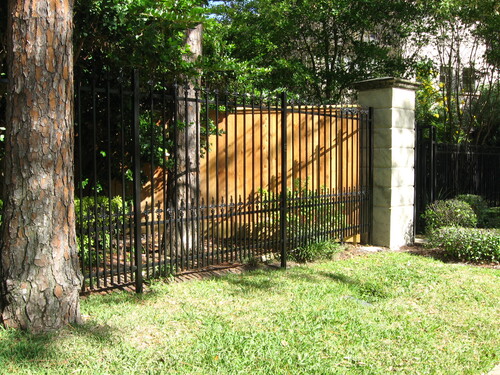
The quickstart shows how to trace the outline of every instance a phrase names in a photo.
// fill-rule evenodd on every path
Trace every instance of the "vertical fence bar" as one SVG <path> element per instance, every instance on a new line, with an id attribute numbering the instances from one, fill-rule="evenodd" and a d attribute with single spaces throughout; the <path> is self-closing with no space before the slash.
<path id="1" fill-rule="evenodd" d="M 248 215 L 249 205 L 248 207 L 247 188 L 247 132 L 246 109 L 246 97 L 244 94 L 242 97 L 243 129 L 243 181 L 243 208 L 244 212 L 243 221 L 243 257 L 248 259 L 249 255 L 248 246 L 248 242 L 250 222 Z"/>
<path id="2" fill-rule="evenodd" d="M 151 234 L 152 220 L 150 224 L 149 215 L 151 211 L 151 208 L 148 201 L 146 199 L 144 211 L 145 215 L 145 244 L 144 248 L 145 254 L 145 274 L 147 279 L 151 279 L 151 267 L 152 265 L 150 261 L 150 248 L 152 244 L 150 243 Z"/>
<path id="3" fill-rule="evenodd" d="M 324 141 L 323 148 L 324 152 L 323 153 L 323 161 L 324 159 L 323 168 L 323 180 L 324 194 L 326 194 L 326 190 L 329 185 L 327 182 L 328 181 L 327 170 L 327 166 L 329 165 L 327 157 L 329 150 L 328 144 L 329 140 L 327 137 L 327 129 L 328 125 L 327 121 L 329 121 L 330 117 L 327 110 L 327 105 L 323 105 L 323 131 Z"/>
<path id="4" fill-rule="evenodd" d="M 107 143 L 106 148 L 107 169 L 108 187 L 108 214 L 107 220 L 104 219 L 106 215 L 103 215 L 103 230 L 106 232 L 103 239 L 105 244 L 107 243 L 106 238 L 106 234 L 109 235 L 109 241 L 108 258 L 106 255 L 106 245 L 103 247 L 103 253 L 104 286 L 107 287 L 108 272 L 112 284 L 114 282 L 113 269 L 113 252 L 112 248 L 113 244 L 112 237 L 113 232 L 112 217 L 112 206 L 111 185 L 112 181 L 111 172 L 112 153 L 111 144 L 111 95 L 110 82 L 108 78 L 106 81 L 106 134 Z M 107 270 L 107 263 L 109 257 L 109 270 Z M 107 223 L 108 228 L 105 227 Z"/>
<path id="5" fill-rule="evenodd" d="M 204 260 L 203 264 L 205 267 L 209 263 L 213 263 L 213 235 L 211 242 L 210 230 L 214 228 L 210 226 L 209 216 L 210 212 L 210 153 L 210 120 L 209 93 L 207 88 L 204 92 L 205 96 L 204 100 L 205 110 L 205 124 L 206 128 L 205 133 L 205 148 L 206 146 L 205 155 L 206 159 L 205 166 L 206 172 L 205 177 L 206 187 L 205 185 L 206 193 L 205 199 L 206 225 L 206 251 L 205 248 L 202 254 Z M 201 242 L 204 246 L 205 241 Z M 211 251 L 212 257 L 209 256 Z"/>
<path id="6" fill-rule="evenodd" d="M 334 131 L 335 137 L 335 163 L 334 167 L 335 179 L 335 189 L 334 187 L 335 200 L 334 213 L 336 225 L 336 235 L 339 241 L 343 241 L 341 229 L 342 221 L 342 211 L 341 180 L 342 159 L 341 154 L 341 150 L 342 136 L 341 138 L 343 116 L 342 114 L 343 109 L 341 105 L 337 109 L 335 117 Z"/>
<path id="7" fill-rule="evenodd" d="M 255 177 L 255 156 L 256 152 L 255 139 L 255 98 L 252 93 L 251 100 L 251 162 L 251 178 L 252 184 L 251 194 L 252 196 L 251 201 L 251 205 L 250 228 L 251 232 L 250 241 L 250 250 L 252 258 L 256 256 L 256 242 L 259 240 L 256 236 L 257 231 L 256 230 L 257 223 L 256 218 L 256 210 L 257 208 L 255 200 L 256 200 Z"/>
<path id="8" fill-rule="evenodd" d="M 260 93 L 259 104 L 259 116 L 260 130 L 259 139 L 260 137 L 259 145 L 260 145 L 259 149 L 260 157 L 258 165 L 259 174 L 260 178 L 259 191 L 259 197 L 260 205 L 259 209 L 260 213 L 257 214 L 257 222 L 261 230 L 264 234 L 264 238 L 262 238 L 258 245 L 259 254 L 263 254 L 265 251 L 267 242 L 265 238 L 267 234 L 265 225 L 266 221 L 264 212 L 266 205 L 265 201 L 267 200 L 264 193 L 264 186 L 263 179 L 264 165 L 263 161 L 264 155 L 264 139 L 263 104 L 263 98 L 262 93 Z"/>
<path id="9" fill-rule="evenodd" d="M 134 185 L 133 192 L 134 196 L 133 200 L 134 206 L 134 234 L 136 277 L 136 293 L 142 293 L 143 289 L 142 264 L 141 222 L 141 213 L 140 209 L 141 197 L 141 186 L 140 179 L 141 175 L 140 156 L 140 97 L 139 74 L 138 70 L 134 70 L 132 79 L 133 89 L 133 173 Z"/>
<path id="10" fill-rule="evenodd" d="M 436 151 L 435 136 L 435 128 L 431 125 L 430 132 L 430 140 L 429 144 L 430 150 L 429 157 L 430 175 L 430 186 L 429 203 L 430 203 L 434 202 L 435 190 L 436 186 L 435 169 L 435 155 Z"/>
<path id="11" fill-rule="evenodd" d="M 97 154 L 98 150 L 97 137 L 97 105 L 96 82 L 94 78 L 92 81 L 91 93 L 92 97 L 92 125 L 93 131 L 92 135 L 93 137 L 92 141 L 93 149 L 93 173 L 94 183 L 93 187 L 94 193 L 93 218 L 93 228 L 95 259 L 95 271 L 97 288 L 100 288 L 100 280 L 99 257 L 99 249 L 98 226 L 98 204 L 97 187 L 98 183 L 97 168 Z M 92 270 L 92 257 L 90 257 L 90 273 Z"/>
<path id="12" fill-rule="evenodd" d="M 290 213 L 295 214 L 293 208 L 296 191 L 295 186 L 295 171 L 296 149 L 295 144 L 296 140 L 295 117 L 294 109 L 295 111 L 293 99 L 291 105 L 291 109 L 290 113 L 291 119 L 291 163 L 291 191 L 288 204 Z M 294 247 L 295 239 L 297 235 L 296 230 L 296 225 L 297 224 L 293 223 L 294 229 L 288 232 L 294 235 L 287 239 L 291 249 Z M 300 126 L 300 120 L 299 122 L 299 128 Z M 300 154 L 299 157 L 300 160 Z"/>
<path id="13" fill-rule="evenodd" d="M 172 260 L 176 254 L 174 264 L 175 272 L 179 271 L 179 254 L 181 254 L 181 259 L 183 258 L 179 248 L 178 237 L 179 225 L 180 227 L 179 213 L 177 201 L 178 201 L 178 177 L 179 173 L 178 168 L 178 153 L 177 149 L 178 145 L 177 143 L 178 137 L 178 108 L 179 104 L 178 91 L 178 87 L 177 83 L 174 83 L 173 88 L 173 131 L 173 153 L 172 153 L 174 161 L 173 183 L 171 186 L 173 186 L 173 218 L 170 224 L 170 256 Z"/>
<path id="14" fill-rule="evenodd" d="M 280 219 L 281 245 L 281 268 L 287 268 L 287 97 L 284 91 L 281 98 L 281 163 L 282 161 L 281 170 L 282 179 L 281 184 L 281 196 Z"/>
<path id="15" fill-rule="evenodd" d="M 238 146 L 238 128 L 239 124 L 238 122 L 237 101 L 237 97 L 235 93 L 233 93 L 234 106 L 233 111 L 235 120 L 234 127 L 235 130 L 234 135 L 234 194 L 233 192 L 234 200 L 234 212 L 236 216 L 234 221 L 234 225 L 233 236 L 234 236 L 233 243 L 235 248 L 234 250 L 236 253 L 234 257 L 240 261 L 242 260 L 241 248 L 241 244 L 239 232 L 241 227 L 241 217 L 239 211 L 238 188 Z"/>
<path id="16" fill-rule="evenodd" d="M 356 155 L 354 139 L 355 138 L 354 121 L 354 113 L 350 112 L 350 125 L 351 123 L 350 130 L 351 130 L 350 137 L 350 148 L 349 152 L 351 153 L 351 172 L 350 195 L 350 200 L 351 204 L 349 212 L 350 216 L 349 226 L 350 228 L 350 236 L 356 236 L 355 228 L 356 222 L 355 203 L 355 193 L 356 189 L 354 176 L 355 170 Z M 356 240 L 354 237 L 352 240 L 354 243 Z"/>
<path id="17" fill-rule="evenodd" d="M 367 121 L 367 117 L 362 109 L 360 107 L 359 120 L 359 124 L 361 132 L 360 134 L 362 142 L 362 149 L 361 160 L 362 166 L 361 170 L 362 182 L 362 190 L 361 201 L 362 207 L 361 214 L 362 212 L 361 221 L 362 228 L 361 232 L 364 236 L 362 240 L 367 241 L 367 221 L 368 215 L 366 198 L 366 194 L 368 182 L 368 146 Z"/>
<path id="18" fill-rule="evenodd" d="M 280 173 L 280 159 L 279 154 L 280 146 L 282 145 L 280 135 L 280 127 L 281 127 L 279 115 L 281 98 L 278 96 L 276 96 L 275 101 L 275 113 L 276 111 L 275 120 L 275 165 L 276 181 L 275 192 L 273 195 L 273 201 L 275 202 L 273 208 L 276 212 L 276 216 L 280 215 L 281 198 L 280 191 L 279 175 Z M 279 233 L 281 226 L 281 222 L 278 218 L 275 225 L 275 230 Z M 276 244 L 279 249 L 281 249 L 281 235 L 277 236 Z"/>
<path id="19" fill-rule="evenodd" d="M 414 207 L 413 214 L 413 239 L 417 234 L 417 227 L 419 227 L 418 210 L 417 204 L 418 192 L 420 188 L 420 182 L 419 178 L 421 169 L 419 163 L 420 150 L 419 146 L 420 142 L 420 130 L 417 125 L 416 120 L 414 123 L 414 136 L 415 134 L 414 143 L 414 166 L 415 170 L 414 175 L 414 204 L 413 209 Z"/>
<path id="20" fill-rule="evenodd" d="M 220 240 L 219 242 L 220 237 L 219 233 L 220 227 L 219 223 L 220 223 L 219 215 L 220 211 L 220 194 L 219 173 L 220 169 L 219 164 L 219 130 L 218 126 L 219 118 L 219 95 L 218 91 L 215 91 L 215 135 L 216 133 L 215 142 L 215 186 L 216 190 L 215 197 L 215 211 L 216 217 L 214 223 L 216 223 L 215 233 L 215 237 L 214 241 L 216 254 L 215 255 L 216 260 L 214 260 L 217 264 L 221 264 L 219 246 Z"/>
<path id="21" fill-rule="evenodd" d="M 81 114 L 82 110 L 81 105 L 81 83 L 79 80 L 76 85 L 77 89 L 76 91 L 77 95 L 76 97 L 77 129 L 78 141 L 76 145 L 77 147 L 78 163 L 77 167 L 78 173 L 78 183 L 77 188 L 79 200 L 80 202 L 78 212 L 77 212 L 79 224 L 77 228 L 79 251 L 81 271 L 85 278 L 86 275 L 85 266 L 85 254 L 83 233 L 83 206 L 82 165 L 82 127 L 81 123 L 82 119 Z M 83 284 L 82 291 L 86 290 L 86 279 Z M 87 256 L 90 256 L 90 247 L 87 251 Z"/>
<path id="22" fill-rule="evenodd" d="M 120 139 L 121 181 L 122 186 L 121 191 L 123 203 L 121 211 L 122 219 L 122 235 L 123 247 L 121 253 L 123 258 L 122 262 L 122 271 L 124 275 L 124 282 L 128 282 L 128 273 L 126 269 L 127 263 L 127 234 L 126 236 L 127 224 L 126 220 L 129 216 L 126 198 L 126 182 L 125 175 L 126 171 L 125 152 L 125 143 L 124 100 L 123 83 L 120 82 L 119 90 L 120 104 Z M 120 271 L 118 268 L 118 282 L 121 283 Z"/>
<path id="23" fill-rule="evenodd" d="M 87 255 L 88 257 L 88 262 L 87 260 L 88 266 L 88 286 L 90 290 L 94 289 L 94 275 L 95 276 L 97 276 L 97 272 L 95 275 L 94 274 L 92 270 L 92 259 L 91 246 L 90 241 L 89 242 L 88 246 L 89 246 Z M 92 231 L 90 223 L 88 223 L 86 228 L 86 234 L 88 239 L 90 240 L 92 236 Z M 90 219 L 90 213 L 86 216 Z"/>
<path id="24" fill-rule="evenodd" d="M 149 89 L 150 101 L 149 105 L 150 117 L 149 121 L 150 131 L 150 145 L 151 149 L 150 162 L 151 163 L 150 170 L 150 182 L 151 204 L 150 208 L 151 214 L 151 249 L 148 245 L 146 248 L 146 262 L 148 279 L 151 275 L 156 278 L 155 250 L 156 246 L 155 235 L 155 162 L 154 157 L 156 153 L 155 131 L 154 114 L 155 107 L 154 104 L 154 90 L 153 83 L 149 83 Z M 146 214 L 149 219 L 149 212 L 146 208 Z"/>
<path id="25" fill-rule="evenodd" d="M 293 208 L 294 212 L 299 218 L 299 223 L 295 237 L 294 248 L 295 248 L 301 245 L 301 242 L 304 231 L 304 227 L 302 224 L 301 226 L 302 220 L 300 217 L 300 207 L 302 200 L 303 196 L 303 192 L 302 188 L 303 184 L 303 176 L 304 174 L 303 169 L 307 169 L 307 155 L 304 159 L 304 128 L 307 135 L 307 123 L 303 129 L 304 120 L 302 115 L 301 100 L 297 104 L 298 118 L 298 136 L 299 140 L 298 151 L 298 169 L 299 167 L 297 192 L 294 197 L 293 204 Z"/>
<path id="26" fill-rule="evenodd" d="M 224 159 L 225 168 L 224 174 L 225 182 L 224 186 L 225 192 L 225 214 L 222 218 L 222 225 L 224 245 L 224 251 L 222 261 L 229 262 L 232 257 L 232 251 L 230 247 L 230 229 L 231 213 L 229 193 L 229 135 L 230 133 L 228 117 L 228 91 L 226 90 L 224 94 L 224 110 L 225 132 L 226 130 L 225 139 L 225 150 L 224 154 L 225 160 Z M 225 254 L 225 260 L 224 257 L 224 252 Z"/>
<path id="27" fill-rule="evenodd" d="M 309 144 L 310 150 L 310 162 L 311 166 L 310 175 L 308 175 L 308 179 L 310 177 L 310 191 L 314 192 L 316 180 L 315 177 L 316 173 L 315 172 L 315 155 L 316 157 L 315 148 L 315 120 L 314 105 L 310 105 L 308 108 L 308 112 L 310 112 L 310 146 Z"/>
<path id="28" fill-rule="evenodd" d="M 309 158 L 309 107 L 306 105 L 304 105 L 305 117 L 304 123 L 305 139 L 306 140 L 305 145 L 305 160 L 304 160 L 306 172 L 305 177 L 306 182 L 305 183 L 305 191 L 309 190 Z"/>
<path id="29" fill-rule="evenodd" d="M 184 223 L 180 222 L 183 228 L 182 232 L 183 236 L 181 240 L 181 244 L 184 244 L 185 254 L 185 264 L 186 268 L 190 268 L 190 257 L 192 254 L 192 233 L 190 233 L 190 220 L 192 219 L 191 210 L 191 198 L 190 189 L 191 183 L 190 174 L 191 160 L 189 152 L 189 146 L 190 144 L 188 134 L 189 134 L 190 118 L 189 102 L 188 97 L 190 94 L 190 83 L 185 80 L 184 87 L 184 96 L 183 100 L 184 120 L 183 129 L 184 135 L 184 165 L 185 183 L 184 181 L 185 189 L 184 216 Z"/>
<path id="30" fill-rule="evenodd" d="M 200 146 L 201 128 L 200 95 L 200 91 L 198 87 L 195 90 L 195 133 L 196 139 L 195 143 L 196 151 L 195 156 L 196 154 L 195 174 L 196 172 L 195 183 L 196 186 L 195 191 L 195 201 L 196 219 L 195 223 L 196 233 L 196 264 L 199 269 L 201 265 L 200 262 L 200 258 L 201 238 L 203 235 L 201 220 L 200 195 L 200 175 L 201 151 Z"/>
<path id="31" fill-rule="evenodd" d="M 172 270 L 167 268 L 167 203 L 167 155 L 166 136 L 167 138 L 166 129 L 167 124 L 166 115 L 166 90 L 164 84 L 161 93 L 162 108 L 161 113 L 161 133 L 162 155 L 161 159 L 162 165 L 162 193 L 163 203 L 162 212 L 163 216 L 162 233 L 161 242 L 159 236 L 159 261 L 161 265 L 161 271 L 160 276 L 166 276 Z M 159 226 L 158 231 L 160 236 L 160 228 Z"/>

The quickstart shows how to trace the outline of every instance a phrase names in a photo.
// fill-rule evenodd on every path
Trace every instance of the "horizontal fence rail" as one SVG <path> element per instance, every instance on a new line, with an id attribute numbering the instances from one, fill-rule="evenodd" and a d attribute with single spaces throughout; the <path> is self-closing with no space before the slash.
<path id="1" fill-rule="evenodd" d="M 132 285 L 141 292 L 143 280 L 218 265 L 226 265 L 261 256 L 281 258 L 283 267 L 290 251 L 318 240 L 359 241 L 370 232 L 370 208 L 371 133 L 369 111 L 355 106 L 312 106 L 288 101 L 285 95 L 270 97 L 212 92 L 187 85 L 140 84 L 136 72 L 131 83 L 85 82 L 76 85 L 75 150 L 76 207 L 78 240 L 86 290 L 98 290 Z"/>

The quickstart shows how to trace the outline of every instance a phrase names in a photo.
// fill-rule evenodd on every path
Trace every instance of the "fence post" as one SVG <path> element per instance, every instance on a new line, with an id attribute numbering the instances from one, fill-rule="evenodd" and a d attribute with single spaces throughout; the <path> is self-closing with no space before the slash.
<path id="1" fill-rule="evenodd" d="M 281 171 L 281 196 L 280 219 L 281 249 L 281 267 L 286 269 L 287 265 L 287 210 L 288 212 L 287 203 L 287 174 L 288 170 L 287 165 L 287 100 L 286 93 L 283 91 L 281 98 Z"/>
<path id="2" fill-rule="evenodd" d="M 140 206 L 141 202 L 141 181 L 140 152 L 140 97 L 139 74 L 138 70 L 134 70 L 132 79 L 133 89 L 133 117 L 132 121 L 133 131 L 133 176 L 134 182 L 133 186 L 134 220 L 134 245 L 136 269 L 136 293 L 142 293 L 143 289 L 142 262 L 141 222 L 141 210 Z"/>
<path id="3" fill-rule="evenodd" d="M 367 107 L 373 107 L 373 197 L 372 238 L 374 244 L 396 249 L 413 242 L 414 236 L 414 166 L 415 128 L 414 124 L 415 96 L 415 91 L 418 85 L 409 81 L 393 78 L 381 78 L 356 83 L 355 87 L 359 92 L 358 98 L 361 105 Z"/>

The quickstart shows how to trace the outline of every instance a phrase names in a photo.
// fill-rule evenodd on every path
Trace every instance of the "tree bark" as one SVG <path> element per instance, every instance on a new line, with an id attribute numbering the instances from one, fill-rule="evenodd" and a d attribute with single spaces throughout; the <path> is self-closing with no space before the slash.
<path id="1" fill-rule="evenodd" d="M 0 320 L 4 326 L 23 329 L 33 332 L 41 332 L 57 329 L 80 320 L 79 299 L 82 277 L 79 271 L 75 227 L 73 165 L 73 83 L 72 16 L 73 0 L 9 0 L 9 16 L 8 61 L 9 75 L 4 192 L 5 196 L 1 241 L 0 284 Z"/>
<path id="2" fill-rule="evenodd" d="M 175 169 L 169 173 L 168 184 L 168 205 L 182 221 L 176 221 L 175 229 L 169 239 L 170 246 L 174 246 L 176 255 L 186 257 L 196 247 L 199 228 L 196 218 L 198 210 L 197 204 L 199 189 L 196 182 L 199 167 L 200 121 L 199 105 L 186 99 L 194 99 L 196 95 L 193 80 L 188 80 L 186 76 L 186 86 L 180 85 L 177 89 L 178 104 L 175 110 L 177 122 L 172 133 L 176 145 L 174 153 Z M 184 58 L 189 62 L 194 62 L 202 54 L 202 25 L 200 24 L 195 27 L 186 31 L 186 44 L 190 49 L 190 54 Z"/>

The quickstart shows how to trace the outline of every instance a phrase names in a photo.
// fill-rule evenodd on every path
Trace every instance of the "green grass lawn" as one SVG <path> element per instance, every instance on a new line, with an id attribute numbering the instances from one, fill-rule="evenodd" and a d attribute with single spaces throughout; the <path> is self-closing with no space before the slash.
<path id="1" fill-rule="evenodd" d="M 116 293 L 104 296 L 94 295 L 82 300 L 82 313 L 90 317 L 82 326 L 69 328 L 58 335 L 36 336 L 0 329 L 0 374 L 53 374 L 357 374 L 484 374 L 500 362 L 500 270 L 448 263 L 405 253 L 386 252 L 343 260 L 311 264 L 286 270 L 257 270 L 241 275 L 230 275 L 215 279 L 174 284 L 153 283 L 149 292 L 141 296 L 128 293 Z"/>

